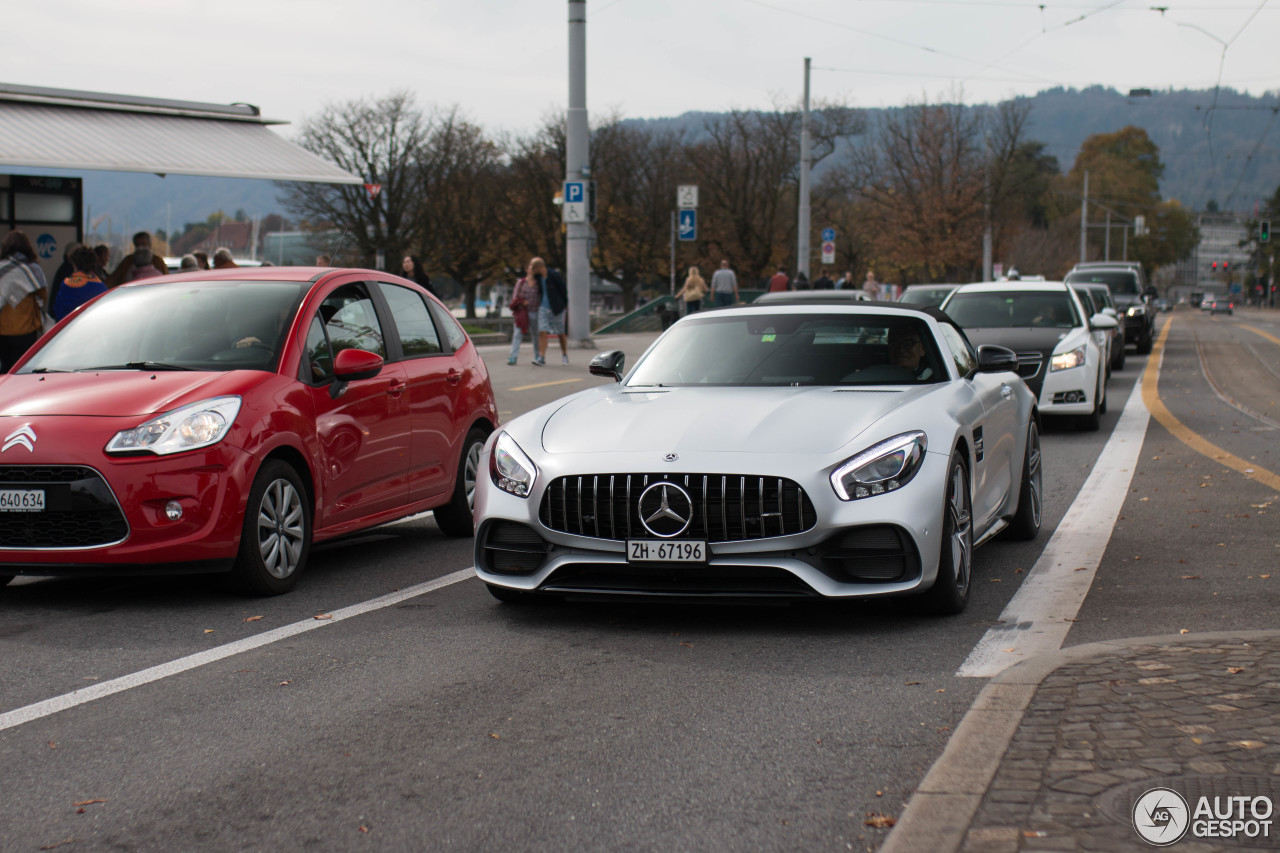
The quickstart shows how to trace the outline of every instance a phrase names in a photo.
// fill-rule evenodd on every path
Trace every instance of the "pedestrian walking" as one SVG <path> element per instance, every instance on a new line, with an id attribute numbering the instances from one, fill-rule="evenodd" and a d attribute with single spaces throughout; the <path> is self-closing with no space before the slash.
<path id="1" fill-rule="evenodd" d="M 702 301 L 707 292 L 707 284 L 700 274 L 698 266 L 690 266 L 687 277 L 681 290 L 676 294 L 677 298 L 684 300 L 686 308 L 686 315 L 696 313 L 700 310 Z"/>
<path id="2" fill-rule="evenodd" d="M 538 354 L 532 364 L 541 366 L 546 364 L 546 351 L 550 336 L 558 337 L 562 354 L 562 364 L 568 365 L 567 340 L 565 325 L 568 297 L 565 281 L 556 270 L 548 268 L 540 259 L 534 259 L 539 262 L 545 275 L 541 283 L 542 297 L 538 315 Z"/>
<path id="3" fill-rule="evenodd" d="M 154 276 L 167 274 L 168 271 L 163 258 L 154 255 L 151 249 L 152 243 L 150 233 L 144 231 L 133 234 L 132 241 L 135 251 L 125 257 L 105 281 L 109 289 L 128 282 Z"/>
<path id="4" fill-rule="evenodd" d="M 239 266 L 235 261 L 230 250 L 224 247 L 221 247 L 215 250 L 213 257 L 213 269 L 220 269 L 238 268 Z"/>
<path id="5" fill-rule="evenodd" d="M 829 290 L 834 289 L 835 284 L 825 271 L 823 271 L 819 278 L 814 281 L 814 289 L 819 290 Z"/>
<path id="6" fill-rule="evenodd" d="M 73 271 L 64 281 L 51 306 L 52 317 L 56 320 L 61 320 L 81 305 L 107 290 L 106 286 L 99 276 L 97 270 L 97 259 L 93 250 L 83 246 L 78 246 L 69 257 Z"/>
<path id="7" fill-rule="evenodd" d="M 794 281 L 794 290 L 807 290 L 811 289 L 810 282 L 806 274 L 802 271 L 798 271 L 797 275 Z"/>
<path id="8" fill-rule="evenodd" d="M 780 292 L 789 290 L 789 280 L 782 266 L 779 266 L 776 272 L 770 279 L 768 289 L 769 292 Z"/>
<path id="9" fill-rule="evenodd" d="M 507 364 L 513 365 L 517 363 L 520 346 L 524 337 L 529 336 L 532 340 L 530 326 L 530 312 L 538 310 L 534 306 L 541 303 L 537 284 L 533 280 L 532 263 L 526 271 L 526 275 L 520 278 L 514 287 L 509 305 L 513 320 L 512 343 Z"/>
<path id="10" fill-rule="evenodd" d="M 716 307 L 723 307 L 735 304 L 739 299 L 739 291 L 735 273 L 730 267 L 730 262 L 726 259 L 720 262 L 720 268 L 713 273 L 710 285 Z"/>
<path id="11" fill-rule="evenodd" d="M 426 272 L 418 256 L 404 256 L 402 263 L 402 269 L 405 277 L 413 281 L 435 296 L 440 297 L 432 285 L 430 277 Z"/>
<path id="12" fill-rule="evenodd" d="M 835 284 L 835 289 L 840 290 L 852 290 L 857 289 L 852 272 L 847 270 L 839 280 Z"/>
<path id="13" fill-rule="evenodd" d="M 0 372 L 7 373 L 44 331 L 45 302 L 48 290 L 44 275 L 36 260 L 36 253 L 28 237 L 21 230 L 12 230 L 0 244 Z"/>
<path id="14" fill-rule="evenodd" d="M 878 300 L 881 298 L 880 292 L 881 288 L 881 284 L 876 278 L 874 272 L 869 270 L 866 275 L 866 278 L 863 284 L 863 289 L 868 295 L 871 300 Z"/>

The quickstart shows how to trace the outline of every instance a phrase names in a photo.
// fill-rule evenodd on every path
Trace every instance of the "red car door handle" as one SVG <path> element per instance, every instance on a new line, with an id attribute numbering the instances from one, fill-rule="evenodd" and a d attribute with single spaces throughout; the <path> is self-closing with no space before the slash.
<path id="1" fill-rule="evenodd" d="M 394 397 L 400 396 L 407 386 L 405 382 L 398 380 L 393 380 L 389 385 L 387 389 L 388 394 Z"/>
<path id="2" fill-rule="evenodd" d="M 447 381 L 451 384 L 456 385 L 460 382 L 462 376 L 460 372 L 451 369 L 446 376 Z"/>

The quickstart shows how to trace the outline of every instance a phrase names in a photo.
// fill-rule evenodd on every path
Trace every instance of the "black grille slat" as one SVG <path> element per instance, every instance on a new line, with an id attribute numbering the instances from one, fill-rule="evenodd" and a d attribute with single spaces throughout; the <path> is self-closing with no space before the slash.
<path id="1" fill-rule="evenodd" d="M 554 479 L 546 488 L 538 516 L 547 528 L 568 534 L 617 541 L 633 538 L 655 539 L 639 521 L 639 497 L 651 483 L 665 481 L 681 486 L 690 496 L 694 516 L 681 538 L 718 542 L 750 540 L 802 533 L 816 525 L 816 510 L 802 488 L 792 480 L 754 475 L 701 474 L 672 475 L 624 474 L 576 475 Z M 608 495 L 602 494 L 606 477 L 608 481 Z"/>

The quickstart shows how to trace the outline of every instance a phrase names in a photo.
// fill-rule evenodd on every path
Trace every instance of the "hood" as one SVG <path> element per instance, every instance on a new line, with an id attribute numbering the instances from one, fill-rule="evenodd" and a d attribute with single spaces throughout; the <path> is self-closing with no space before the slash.
<path id="1" fill-rule="evenodd" d="M 546 419 L 541 442 L 548 453 L 583 453 L 627 451 L 680 452 L 759 451 L 828 453 L 839 449 L 892 410 L 938 386 L 857 388 L 807 387 L 759 388 L 675 388 L 648 390 L 612 386 L 601 393 L 587 393 L 573 398 Z"/>
<path id="2" fill-rule="evenodd" d="M 1019 327 L 1015 328 L 966 328 L 965 333 L 974 347 L 990 344 L 1002 346 L 1017 352 L 1038 351 L 1047 355 L 1052 353 L 1061 341 L 1083 329 L 1077 328 L 1036 328 Z"/>
<path id="3" fill-rule="evenodd" d="M 95 372 L 0 375 L 0 417 L 71 416 L 95 416 L 116 417 L 147 416 L 171 410 L 185 404 L 207 398 L 242 393 L 276 374 L 254 371 L 238 371 L 226 373 L 193 372 L 105 371 Z"/>

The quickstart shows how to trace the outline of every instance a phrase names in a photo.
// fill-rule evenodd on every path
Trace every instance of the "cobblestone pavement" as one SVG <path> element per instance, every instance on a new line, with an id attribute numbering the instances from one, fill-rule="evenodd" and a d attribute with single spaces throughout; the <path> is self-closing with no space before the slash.
<path id="1" fill-rule="evenodd" d="M 947 752 L 922 785 L 884 850 L 961 850 L 965 853 L 1012 853 L 1016 851 L 1122 851 L 1152 849 L 1134 827 L 1135 802 L 1152 788 L 1165 787 L 1185 798 L 1187 810 L 1172 809 L 1173 823 L 1148 830 L 1167 843 L 1189 828 L 1169 849 L 1183 853 L 1280 848 L 1280 632 L 1251 632 L 1233 637 L 1219 634 L 1137 640 L 1077 647 L 1031 664 L 1032 678 L 1019 677 L 1016 666 L 994 681 L 974 705 L 975 725 L 961 726 Z M 1194 820 L 1201 797 L 1223 810 L 1240 805 L 1227 797 L 1261 797 L 1256 806 L 1271 824 L 1266 836 L 1261 822 L 1229 839 L 1204 837 L 1205 823 Z M 984 754 L 999 756 L 984 774 L 974 756 Z M 994 737 L 1002 716 L 1014 722 Z M 1026 689 L 1025 700 L 1000 690 Z M 1246 820 L 1262 817 L 1243 805 Z M 977 772 L 978 784 L 964 791 Z"/>

